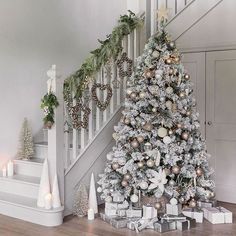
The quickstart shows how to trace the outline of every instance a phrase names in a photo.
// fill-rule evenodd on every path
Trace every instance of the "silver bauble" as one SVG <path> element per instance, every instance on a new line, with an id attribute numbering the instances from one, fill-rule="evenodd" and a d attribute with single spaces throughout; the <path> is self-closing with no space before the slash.
<path id="1" fill-rule="evenodd" d="M 169 42 L 167 46 L 168 46 L 169 49 L 173 50 L 175 47 L 175 42 L 171 41 L 172 42 Z"/>
<path id="2" fill-rule="evenodd" d="M 144 190 L 148 188 L 148 183 L 146 181 L 142 181 L 139 185 L 142 190 Z"/>
<path id="3" fill-rule="evenodd" d="M 184 140 L 187 140 L 189 137 L 189 133 L 188 132 L 184 132 L 181 134 L 181 138 Z"/>
<path id="4" fill-rule="evenodd" d="M 157 132 L 158 136 L 162 138 L 166 136 L 167 136 L 167 129 L 163 127 L 162 127 L 160 128 L 159 128 Z"/>
<path id="5" fill-rule="evenodd" d="M 166 144 L 170 144 L 172 140 L 171 139 L 169 136 L 165 136 L 163 139 L 163 142 Z"/>
<path id="6" fill-rule="evenodd" d="M 144 144 L 144 151 L 148 151 L 152 150 L 152 146 L 151 143 L 148 142 Z"/>
<path id="7" fill-rule="evenodd" d="M 169 185 L 169 186 L 173 187 L 177 184 L 176 183 L 172 178 L 171 181 L 170 179 L 168 183 Z"/>
<path id="8" fill-rule="evenodd" d="M 131 146 L 134 148 L 138 148 L 139 147 L 139 143 L 136 139 L 131 142 Z"/>
<path id="9" fill-rule="evenodd" d="M 132 89 L 128 88 L 126 92 L 129 96 L 132 92 Z"/>
<path id="10" fill-rule="evenodd" d="M 138 168 L 143 168 L 144 166 L 144 162 L 143 161 L 139 161 L 137 164 L 138 166 Z"/>
<path id="11" fill-rule="evenodd" d="M 173 130 L 169 130 L 168 133 L 170 135 L 174 134 L 173 133 Z"/>
<path id="12" fill-rule="evenodd" d="M 129 123 L 133 126 L 136 125 L 136 121 L 134 120 L 133 120 Z"/>
<path id="13" fill-rule="evenodd" d="M 144 141 L 144 137 L 142 136 L 138 136 L 137 139 L 139 143 L 142 143 Z"/>
<path id="14" fill-rule="evenodd" d="M 166 106 L 170 111 L 172 108 L 173 103 L 169 100 L 167 101 L 166 102 Z"/>
<path id="15" fill-rule="evenodd" d="M 128 180 L 127 181 L 131 179 L 132 176 L 128 173 L 124 175 L 124 180 Z"/>
<path id="16" fill-rule="evenodd" d="M 143 99 L 144 97 L 145 99 L 146 93 L 144 92 L 140 92 L 139 94 L 139 98 Z"/>
<path id="17" fill-rule="evenodd" d="M 161 55 L 160 54 L 159 52 L 155 50 L 156 51 L 153 51 L 152 56 L 153 58 L 157 58 Z"/>
<path id="18" fill-rule="evenodd" d="M 162 207 L 162 206 L 161 202 L 156 202 L 154 205 L 154 206 L 156 210 L 160 210 Z"/>
<path id="19" fill-rule="evenodd" d="M 172 94 L 173 92 L 173 88 L 171 87 L 167 87 L 166 90 L 167 95 L 168 94 Z"/>
<path id="20" fill-rule="evenodd" d="M 172 173 L 175 174 L 179 174 L 180 172 L 180 167 L 176 165 L 172 167 Z"/>
<path id="21" fill-rule="evenodd" d="M 145 123 L 145 126 L 144 124 L 143 129 L 147 131 L 151 131 L 153 129 L 153 125 L 150 123 Z"/>
<path id="22" fill-rule="evenodd" d="M 137 96 L 135 92 L 132 92 L 130 95 L 131 100 L 132 99 L 136 99 Z"/>
<path id="23" fill-rule="evenodd" d="M 191 111 L 187 111 L 186 114 L 188 116 L 192 115 L 191 114 Z"/>
<path id="24" fill-rule="evenodd" d="M 189 74 L 185 74 L 184 77 L 184 79 L 189 80 L 190 79 L 190 75 Z"/>
<path id="25" fill-rule="evenodd" d="M 122 180 L 121 184 L 123 187 L 127 187 L 128 186 L 128 182 L 126 180 Z"/>
<path id="26" fill-rule="evenodd" d="M 160 97 L 159 100 L 160 98 L 160 102 L 164 102 L 165 101 L 165 97 Z"/>
<path id="27" fill-rule="evenodd" d="M 155 107 L 153 107 L 152 110 L 152 112 L 155 112 L 153 113 L 157 112 L 157 108 Z"/>
<path id="28" fill-rule="evenodd" d="M 185 92 L 180 92 L 179 96 L 181 97 L 179 98 L 184 98 L 185 96 Z"/>
<path id="29" fill-rule="evenodd" d="M 199 167 L 197 167 L 196 170 L 196 175 L 199 177 L 203 175 L 203 169 Z"/>
<path id="30" fill-rule="evenodd" d="M 136 194 L 132 194 L 134 195 L 131 195 L 130 199 L 132 203 L 137 203 L 139 199 L 139 198 Z"/>
<path id="31" fill-rule="evenodd" d="M 149 159 L 146 164 L 147 164 L 147 166 L 151 168 L 152 167 L 153 167 L 155 163 L 154 162 L 152 159 Z"/>

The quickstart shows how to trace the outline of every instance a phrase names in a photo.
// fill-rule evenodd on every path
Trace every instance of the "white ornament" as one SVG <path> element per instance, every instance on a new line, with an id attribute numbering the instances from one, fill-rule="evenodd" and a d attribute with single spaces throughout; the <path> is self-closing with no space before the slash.
<path id="1" fill-rule="evenodd" d="M 102 188 L 100 187 L 98 187 L 97 190 L 98 193 L 101 193 L 102 192 Z"/>
<path id="2" fill-rule="evenodd" d="M 170 204 L 173 205 L 177 205 L 178 204 L 178 200 L 176 198 L 172 198 L 171 200 L 170 198 Z"/>
<path id="3" fill-rule="evenodd" d="M 98 207 L 97 200 L 96 191 L 95 184 L 94 175 L 92 172 L 90 183 L 89 199 L 89 209 L 93 208 L 91 209 L 93 209 L 95 214 L 98 213 Z"/>
<path id="4" fill-rule="evenodd" d="M 163 193 L 165 188 L 164 186 L 167 182 L 168 180 L 166 179 L 166 175 L 165 171 L 161 169 L 159 172 L 157 172 L 153 170 L 152 173 L 152 174 L 154 178 L 149 179 L 150 182 L 152 182 L 149 186 L 148 190 L 152 190 L 156 188 L 157 188 Z"/>
<path id="5" fill-rule="evenodd" d="M 160 53 L 159 52 L 155 50 L 156 51 L 153 51 L 152 55 L 154 58 L 158 58 L 160 55 Z"/>
<path id="6" fill-rule="evenodd" d="M 105 202 L 110 203 L 112 202 L 112 197 L 111 196 L 107 196 L 105 200 Z"/>
<path id="7" fill-rule="evenodd" d="M 148 89 L 149 90 L 151 94 L 156 95 L 158 95 L 159 89 L 160 88 L 156 85 L 151 85 L 153 86 L 149 86 Z"/>
<path id="8" fill-rule="evenodd" d="M 161 70 L 156 70 L 155 75 L 156 78 L 158 79 L 162 78 L 163 71 Z"/>
<path id="9" fill-rule="evenodd" d="M 148 188 L 148 183 L 146 181 L 142 181 L 139 185 L 141 189 L 145 190 L 146 189 Z"/>
<path id="10" fill-rule="evenodd" d="M 61 207 L 60 195 L 59 191 L 58 180 L 57 175 L 55 175 L 53 184 L 52 195 L 52 204 L 53 208 L 57 208 Z"/>
<path id="11" fill-rule="evenodd" d="M 167 129 L 163 127 L 162 127 L 160 128 L 159 128 L 157 132 L 159 137 L 163 138 L 164 137 L 167 135 Z"/>
<path id="12" fill-rule="evenodd" d="M 136 194 L 133 194 L 133 196 L 132 194 L 130 198 L 131 202 L 136 203 L 138 202 L 139 198 Z"/>
<path id="13" fill-rule="evenodd" d="M 158 166 L 159 166 L 160 162 L 161 155 L 160 154 L 159 150 L 158 149 L 154 149 L 146 152 L 147 155 L 155 160 L 155 165 Z"/>
<path id="14" fill-rule="evenodd" d="M 119 136 L 117 133 L 113 133 L 112 136 L 114 140 L 118 140 Z"/>
<path id="15" fill-rule="evenodd" d="M 118 164 L 122 166 L 126 164 L 126 159 L 122 157 L 117 160 Z"/>
<path id="16" fill-rule="evenodd" d="M 167 102 L 166 100 L 166 106 L 170 111 L 172 108 L 172 103 L 169 99 Z"/>
<path id="17" fill-rule="evenodd" d="M 169 136 L 165 136 L 163 139 L 163 142 L 166 144 L 170 144 L 171 142 L 171 138 Z"/>
<path id="18" fill-rule="evenodd" d="M 113 157 L 112 151 L 111 153 L 110 151 L 107 155 L 107 160 L 112 161 Z"/>
<path id="19" fill-rule="evenodd" d="M 171 87 L 167 87 L 166 90 L 167 95 L 168 94 L 172 94 L 173 92 L 173 88 Z"/>
<path id="20" fill-rule="evenodd" d="M 37 202 L 37 206 L 40 207 L 45 207 L 45 196 L 50 193 L 50 184 L 49 177 L 48 164 L 47 157 L 44 162 L 41 176 L 39 189 Z"/>

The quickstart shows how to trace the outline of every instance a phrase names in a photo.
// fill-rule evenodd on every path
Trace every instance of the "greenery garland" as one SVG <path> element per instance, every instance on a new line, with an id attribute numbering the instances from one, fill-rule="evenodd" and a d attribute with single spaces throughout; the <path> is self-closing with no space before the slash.
<path id="1" fill-rule="evenodd" d="M 50 129 L 54 123 L 54 115 L 55 115 L 54 111 L 59 105 L 58 99 L 57 98 L 55 94 L 50 91 L 49 93 L 45 94 L 43 98 L 41 100 L 41 109 L 43 109 L 44 113 L 44 117 L 43 119 L 45 127 Z"/>
<path id="2" fill-rule="evenodd" d="M 102 66 L 104 66 L 110 59 L 117 60 L 118 55 L 122 50 L 122 41 L 124 37 L 143 24 L 143 19 L 136 16 L 133 12 L 129 11 L 129 14 L 120 16 L 120 18 L 118 22 L 118 26 L 115 27 L 112 32 L 104 41 L 98 40 L 101 46 L 95 50 L 91 52 L 91 56 L 87 58 L 83 64 L 81 65 L 80 69 L 66 79 L 64 83 L 64 97 L 65 101 L 69 101 L 72 94 L 74 95 L 76 99 L 80 99 L 83 95 L 83 91 L 85 90 L 94 74 L 100 70 Z"/>

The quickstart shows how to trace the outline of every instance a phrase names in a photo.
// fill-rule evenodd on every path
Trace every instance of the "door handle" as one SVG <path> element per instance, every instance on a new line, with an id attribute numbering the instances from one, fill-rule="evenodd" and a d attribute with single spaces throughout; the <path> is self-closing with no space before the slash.
<path id="1" fill-rule="evenodd" d="M 211 123 L 213 122 L 209 121 L 206 123 L 210 126 L 213 124 Z"/>

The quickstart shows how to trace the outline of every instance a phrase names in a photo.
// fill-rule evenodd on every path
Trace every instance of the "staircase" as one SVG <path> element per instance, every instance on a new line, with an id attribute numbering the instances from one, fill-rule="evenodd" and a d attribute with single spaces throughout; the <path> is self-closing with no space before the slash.
<path id="1" fill-rule="evenodd" d="M 127 78 L 120 79 L 116 62 L 111 63 L 111 76 L 108 76 L 106 65 L 96 74 L 96 83 L 107 83 L 112 87 L 113 95 L 108 107 L 105 111 L 99 110 L 94 101 L 91 100 L 88 105 L 91 111 L 87 128 L 75 129 L 69 127 L 67 122 L 68 114 L 63 98 L 63 82 L 62 78 L 54 73 L 54 77 L 49 78 L 54 81 L 53 90 L 59 100 L 60 106 L 56 109 L 55 116 L 55 125 L 48 132 L 48 138 L 42 142 L 35 143 L 35 148 L 36 154 L 35 158 L 29 161 L 15 160 L 15 175 L 9 178 L 0 176 L 0 213 L 6 215 L 27 221 L 47 226 L 56 226 L 62 223 L 64 215 L 68 215 L 72 213 L 72 206 L 74 193 L 81 182 L 88 184 L 90 175 L 93 171 L 96 176 L 103 171 L 107 154 L 111 149 L 115 142 L 112 136 L 113 128 L 119 121 L 125 96 Z M 146 39 L 149 35 L 148 32 L 155 33 L 157 28 L 156 17 L 156 10 L 162 6 L 172 9 L 167 28 L 177 38 L 191 28 L 207 14 L 215 8 L 223 0 L 194 0 L 190 1 L 182 0 L 152 0 L 147 2 L 147 13 L 145 17 L 146 24 L 142 29 L 136 30 L 123 39 L 123 52 L 127 53 L 128 57 L 134 61 L 142 52 Z M 65 207 L 65 212 L 63 207 L 58 209 L 48 210 L 38 208 L 36 205 L 43 160 L 48 157 L 50 171 L 51 181 L 55 173 L 58 175 L 61 199 Z M 106 94 L 97 94 L 102 97 L 106 96 Z M 118 80 L 118 84 L 113 82 Z M 143 13 L 140 17 L 144 17 Z"/>

